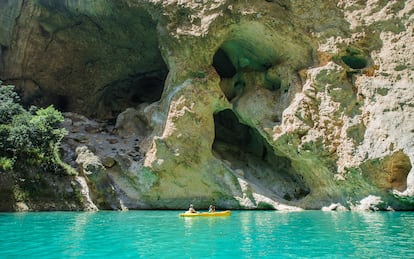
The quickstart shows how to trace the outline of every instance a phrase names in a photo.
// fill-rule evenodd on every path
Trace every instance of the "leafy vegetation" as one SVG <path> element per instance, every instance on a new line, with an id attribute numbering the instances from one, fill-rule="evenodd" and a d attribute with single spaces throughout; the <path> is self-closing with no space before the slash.
<path id="1" fill-rule="evenodd" d="M 23 168 L 26 166 L 38 166 L 45 171 L 56 171 L 57 165 L 61 163 L 57 151 L 62 139 L 68 132 L 64 129 L 58 126 L 64 119 L 61 113 L 52 106 L 40 109 L 33 107 L 27 110 L 19 104 L 20 100 L 18 95 L 14 90 L 14 86 L 4 85 L 0 82 L 0 172 L 11 171 L 17 167 Z"/>

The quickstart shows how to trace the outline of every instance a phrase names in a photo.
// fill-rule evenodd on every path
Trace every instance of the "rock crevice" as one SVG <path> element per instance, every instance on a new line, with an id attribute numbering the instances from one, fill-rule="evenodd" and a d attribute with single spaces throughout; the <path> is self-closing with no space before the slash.
<path id="1" fill-rule="evenodd" d="M 382 204 L 363 208 L 412 209 L 414 145 L 413 64 L 412 1 L 373 1 L 370 6 L 352 1 L 187 1 L 144 1 L 134 0 L 76 1 L 25 0 L 0 2 L 0 79 L 16 86 L 26 105 L 43 106 L 53 104 L 66 113 L 65 126 L 70 132 L 63 144 L 64 161 L 78 170 L 90 188 L 89 208 L 94 204 L 101 209 L 182 209 L 195 202 L 199 208 L 214 203 L 224 208 L 299 210 L 303 209 L 353 209 L 367 197 L 373 197 Z M 82 145 L 101 161 L 99 177 L 88 176 L 75 150 Z"/>

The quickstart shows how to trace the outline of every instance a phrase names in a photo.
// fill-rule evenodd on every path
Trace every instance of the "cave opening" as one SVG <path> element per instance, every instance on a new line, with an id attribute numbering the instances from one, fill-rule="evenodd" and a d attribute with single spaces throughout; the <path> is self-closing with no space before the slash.
<path id="1" fill-rule="evenodd" d="M 42 12 L 36 20 L 37 25 L 33 27 L 33 41 L 27 42 L 29 48 L 36 49 L 40 46 L 47 46 L 44 51 L 29 53 L 32 61 L 25 71 L 25 78 L 16 87 L 22 89 L 25 98 L 35 104 L 42 107 L 52 104 L 61 111 L 78 113 L 93 119 L 113 121 L 122 112 L 129 108 L 145 107 L 140 104 L 151 104 L 161 99 L 166 78 L 169 71 L 161 51 L 157 26 L 158 22 L 146 7 L 139 5 L 133 7 L 128 5 L 111 3 L 93 11 L 94 15 L 89 15 L 92 6 L 86 6 L 76 3 L 69 4 L 64 1 L 40 1 L 35 4 L 42 8 Z M 58 31 L 60 40 L 53 40 L 49 37 Z M 27 80 L 33 81 L 30 88 L 24 86 Z M 6 79 L 12 76 L 2 74 Z M 4 48 L 0 48 L 0 53 L 4 53 Z M 11 57 L 17 53 L 10 52 Z"/>
<path id="2" fill-rule="evenodd" d="M 229 57 L 225 51 L 221 48 L 219 48 L 213 57 L 213 67 L 214 67 L 221 78 L 232 78 L 237 72 L 236 68 L 233 65 Z"/>
<path id="3" fill-rule="evenodd" d="M 229 102 L 237 96 L 237 94 L 241 92 L 245 85 L 244 82 L 236 78 L 240 78 L 240 73 L 239 75 L 236 68 L 233 64 L 229 56 L 225 50 L 221 48 L 219 48 L 213 57 L 213 66 L 220 77 L 220 87 Z"/>
<path id="4" fill-rule="evenodd" d="M 164 83 L 168 73 L 167 67 L 155 71 L 148 73 L 139 73 L 120 80 L 117 80 L 105 86 L 101 96 L 103 107 L 109 110 L 113 117 L 117 116 L 121 112 L 130 107 L 136 107 L 143 103 L 150 104 L 160 100 L 164 89 Z"/>
<path id="5" fill-rule="evenodd" d="M 368 62 L 367 61 L 365 58 L 365 57 L 354 55 L 356 56 L 348 55 L 343 57 L 342 58 L 342 59 L 346 65 L 353 69 L 362 69 L 366 67 Z"/>
<path id="6" fill-rule="evenodd" d="M 53 104 L 58 110 L 62 112 L 66 112 L 69 111 L 69 104 L 70 102 L 68 97 L 66 96 L 61 95 L 57 95 L 53 102 Z"/>
<path id="7" fill-rule="evenodd" d="M 303 198 L 311 192 L 306 185 L 303 179 L 295 170 L 292 166 L 290 159 L 276 154 L 275 150 L 261 134 L 255 129 L 245 124 L 241 123 L 234 112 L 230 109 L 226 109 L 214 115 L 215 133 L 215 137 L 212 148 L 215 156 L 219 159 L 228 163 L 233 171 L 239 170 L 243 171 L 245 179 L 261 186 L 261 188 L 269 191 L 278 197 L 287 201 L 296 200 Z"/>
<path id="8" fill-rule="evenodd" d="M 349 46 L 345 51 L 345 52 L 341 57 L 342 61 L 348 66 L 353 69 L 362 69 L 366 67 L 367 67 L 369 60 L 368 56 L 361 50 L 355 47 L 351 46 Z"/>
<path id="9" fill-rule="evenodd" d="M 148 103 L 152 103 L 156 101 L 160 100 L 163 90 L 164 83 L 165 77 L 151 77 L 149 78 L 140 78 L 138 82 L 136 83 L 136 87 L 134 87 L 129 95 L 130 95 L 130 101 L 137 104 L 144 103 L 144 102 Z"/>
<path id="10" fill-rule="evenodd" d="M 252 72 L 267 73 L 267 71 L 275 65 L 281 63 L 285 57 L 280 53 L 275 50 L 264 45 L 258 41 L 256 37 L 251 37 L 247 31 L 245 35 L 236 35 L 223 43 L 214 54 L 212 64 L 220 78 L 220 85 L 221 89 L 228 100 L 230 102 L 238 96 L 243 95 L 246 85 L 246 76 Z M 280 86 L 281 82 L 266 82 L 265 87 L 273 91 L 277 90 Z"/>
<path id="11" fill-rule="evenodd" d="M 119 64 L 119 66 L 124 68 L 122 73 L 116 77 L 108 78 L 104 85 L 99 87 L 100 91 L 99 108 L 100 117 L 116 118 L 122 112 L 129 108 L 133 108 L 144 107 L 160 100 L 164 89 L 164 86 L 169 70 L 161 52 L 157 29 L 157 23 L 150 14 L 149 12 L 140 8 L 125 9 L 126 16 L 113 22 L 120 28 L 126 25 L 132 29 L 126 34 L 119 33 L 122 41 L 115 40 L 107 34 L 112 49 L 116 46 L 121 45 L 125 48 L 118 52 L 123 55 L 114 57 Z"/>

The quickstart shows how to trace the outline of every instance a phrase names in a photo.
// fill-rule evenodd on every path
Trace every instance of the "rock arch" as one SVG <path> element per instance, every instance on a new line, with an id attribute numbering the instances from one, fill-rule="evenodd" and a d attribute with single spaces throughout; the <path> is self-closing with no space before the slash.
<path id="1" fill-rule="evenodd" d="M 239 177 L 243 177 L 247 182 L 257 187 L 267 195 L 276 199 L 287 201 L 299 200 L 307 196 L 310 192 L 309 188 L 301 177 L 292 166 L 291 161 L 286 157 L 278 155 L 276 151 L 257 130 L 240 122 L 236 115 L 232 110 L 226 109 L 214 115 L 215 131 L 215 137 L 212 149 L 214 155 L 228 165 Z"/>

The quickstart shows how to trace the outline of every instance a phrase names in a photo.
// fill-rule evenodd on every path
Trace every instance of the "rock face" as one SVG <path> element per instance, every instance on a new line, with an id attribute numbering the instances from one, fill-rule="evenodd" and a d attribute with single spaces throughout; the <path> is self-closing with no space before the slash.
<path id="1" fill-rule="evenodd" d="M 91 201 L 89 207 L 96 205 L 99 209 L 186 208 L 190 202 L 201 208 L 213 203 L 219 208 L 272 209 L 284 210 L 354 208 L 366 197 L 378 197 L 381 202 L 379 209 L 413 209 L 414 180 L 414 50 L 411 46 L 414 39 L 414 1 L 299 1 L 153 0 L 147 1 L 129 0 L 79 1 L 21 0 L 0 2 L 0 79 L 17 86 L 26 104 L 40 105 L 53 104 L 66 114 L 65 126 L 70 132 L 63 146 L 65 161 L 87 179 Z"/>

